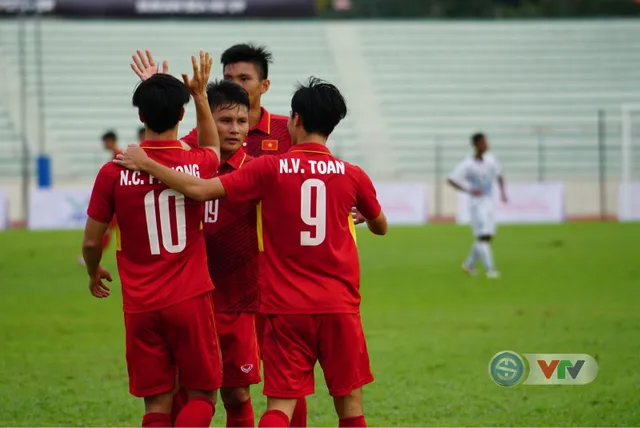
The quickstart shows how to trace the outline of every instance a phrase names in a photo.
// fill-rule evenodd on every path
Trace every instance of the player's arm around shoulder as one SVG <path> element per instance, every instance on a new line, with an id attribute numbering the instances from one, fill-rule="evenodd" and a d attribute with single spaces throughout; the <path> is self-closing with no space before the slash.
<path id="1" fill-rule="evenodd" d="M 245 164 L 242 168 L 220 177 L 221 183 L 226 196 L 233 201 L 244 201 L 261 200 L 266 190 L 275 176 L 278 160 L 282 155 L 279 156 L 264 156 L 257 158 L 252 158 L 250 162 Z"/>
<path id="2" fill-rule="evenodd" d="M 220 166 L 219 160 L 215 152 L 206 148 L 200 148 L 196 149 L 192 149 L 188 155 L 191 156 L 194 163 L 199 166 L 197 177 L 201 179 L 196 183 L 194 182 L 190 191 L 196 194 L 185 193 L 185 195 L 198 201 L 207 201 L 221 198 L 226 196 L 225 190 L 220 181 L 217 177 L 217 173 Z"/>
<path id="3" fill-rule="evenodd" d="M 124 155 L 120 156 L 112 162 L 131 170 L 141 170 L 153 176 L 167 186 L 194 200 L 203 201 L 220 198 L 226 196 L 218 178 L 203 179 L 198 176 L 170 168 L 150 158 L 142 147 L 130 145 Z M 218 155 L 206 149 L 188 151 L 182 160 L 192 163 L 199 158 L 203 159 L 204 168 L 214 172 L 218 169 Z M 209 156 L 209 162 L 205 161 Z M 194 168 L 186 168 L 192 170 Z"/>
<path id="4" fill-rule="evenodd" d="M 364 217 L 368 227 L 371 232 L 376 235 L 386 235 L 388 230 L 388 224 L 387 219 L 378 200 L 375 188 L 369 176 L 360 167 L 354 167 L 356 172 L 357 182 L 357 208 Z"/>
<path id="5" fill-rule="evenodd" d="M 190 163 L 198 166 L 198 174 L 194 174 L 198 177 L 204 179 L 210 179 L 216 176 L 216 174 L 220 166 L 219 160 L 214 151 L 201 148 L 193 148 L 184 154 L 189 160 Z"/>

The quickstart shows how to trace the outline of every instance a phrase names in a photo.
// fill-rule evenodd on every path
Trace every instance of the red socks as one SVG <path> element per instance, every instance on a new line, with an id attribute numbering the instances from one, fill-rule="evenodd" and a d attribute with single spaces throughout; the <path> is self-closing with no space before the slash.
<path id="1" fill-rule="evenodd" d="M 277 410 L 272 410 L 264 413 L 261 419 L 260 419 L 258 427 L 261 428 L 289 428 L 289 420 L 286 414 L 281 411 Z"/>
<path id="2" fill-rule="evenodd" d="M 209 427 L 215 411 L 213 402 L 210 398 L 199 396 L 193 398 L 186 404 L 178 415 L 175 422 L 175 427 Z"/>
<path id="3" fill-rule="evenodd" d="M 172 421 L 174 424 L 179 414 L 182 410 L 189 400 L 187 391 L 183 387 L 174 395 L 173 399 L 171 417 Z"/>
<path id="4" fill-rule="evenodd" d="M 173 427 L 170 414 L 164 413 L 149 413 L 145 414 L 142 420 L 142 427 L 146 428 L 149 427 Z"/>
<path id="5" fill-rule="evenodd" d="M 303 428 L 307 426 L 307 405 L 306 398 L 302 397 L 297 400 L 295 409 L 294 410 L 291 421 L 291 427 Z"/>
<path id="6" fill-rule="evenodd" d="M 227 414 L 226 427 L 253 428 L 255 423 L 254 420 L 254 412 L 252 407 L 251 398 L 245 402 L 240 404 L 236 404 L 224 405 Z"/>
<path id="7" fill-rule="evenodd" d="M 346 418 L 341 418 L 339 421 L 339 427 L 344 428 L 363 428 L 367 427 L 365 420 L 365 418 L 363 415 L 361 416 Z"/>

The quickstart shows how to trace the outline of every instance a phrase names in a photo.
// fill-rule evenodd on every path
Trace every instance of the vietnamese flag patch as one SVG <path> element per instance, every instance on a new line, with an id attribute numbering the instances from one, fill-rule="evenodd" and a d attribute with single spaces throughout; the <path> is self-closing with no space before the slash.
<path id="1" fill-rule="evenodd" d="M 278 149 L 278 140 L 262 140 L 262 150 L 265 151 L 277 151 Z"/>

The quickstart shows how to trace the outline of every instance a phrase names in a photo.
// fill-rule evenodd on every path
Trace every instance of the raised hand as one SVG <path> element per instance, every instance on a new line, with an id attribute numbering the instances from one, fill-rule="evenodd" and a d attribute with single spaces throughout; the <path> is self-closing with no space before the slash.
<path id="1" fill-rule="evenodd" d="M 189 78 L 187 74 L 183 73 L 182 76 L 185 84 L 189 90 L 192 96 L 206 96 L 206 87 L 208 83 L 213 61 L 209 54 L 200 50 L 199 55 L 199 64 L 195 56 L 191 57 L 193 69 L 193 77 Z"/>
<path id="2" fill-rule="evenodd" d="M 150 51 L 146 49 L 144 53 L 138 49 L 135 55 L 132 56 L 133 62 L 130 67 L 143 82 L 155 74 L 159 73 L 164 74 L 168 74 L 168 63 L 165 59 L 162 63 L 162 69 L 160 72 L 157 66 Z"/>

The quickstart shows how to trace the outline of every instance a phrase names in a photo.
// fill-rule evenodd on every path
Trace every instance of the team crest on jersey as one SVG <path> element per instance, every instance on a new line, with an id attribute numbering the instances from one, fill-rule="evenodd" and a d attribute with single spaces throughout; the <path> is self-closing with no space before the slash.
<path id="1" fill-rule="evenodd" d="M 249 373 L 253 368 L 254 367 L 253 364 L 244 364 L 246 365 L 242 365 L 241 368 L 242 372 L 247 373 Z"/>
<path id="2" fill-rule="evenodd" d="M 278 149 L 278 140 L 262 140 L 262 150 L 265 151 L 277 151 Z"/>

